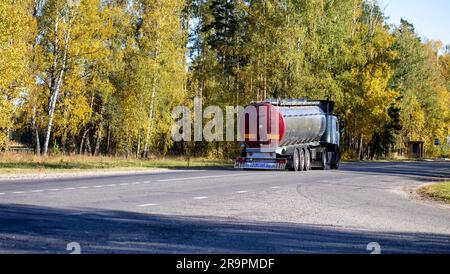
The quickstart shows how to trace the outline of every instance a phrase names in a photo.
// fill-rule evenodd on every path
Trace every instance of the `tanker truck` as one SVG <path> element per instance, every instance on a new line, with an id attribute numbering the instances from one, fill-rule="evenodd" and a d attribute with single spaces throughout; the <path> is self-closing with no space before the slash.
<path id="1" fill-rule="evenodd" d="M 253 103 L 246 107 L 244 112 L 241 116 L 239 129 L 243 142 L 241 156 L 235 160 L 235 169 L 283 170 L 298 171 L 307 171 L 311 169 L 338 169 L 340 164 L 340 136 L 344 129 L 345 125 L 344 121 L 339 122 L 338 117 L 334 113 L 334 102 L 327 100 L 281 99 L 269 99 L 262 102 Z"/>

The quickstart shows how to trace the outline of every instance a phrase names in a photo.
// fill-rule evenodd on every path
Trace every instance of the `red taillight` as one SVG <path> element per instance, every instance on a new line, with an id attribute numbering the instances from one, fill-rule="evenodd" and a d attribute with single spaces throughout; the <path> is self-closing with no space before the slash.
<path id="1" fill-rule="evenodd" d="M 244 163 L 245 162 L 244 158 L 238 158 L 237 157 L 236 162 L 240 163 Z"/>
<path id="2" fill-rule="evenodd" d="M 279 164 L 286 164 L 287 162 L 287 160 L 285 159 L 277 159 L 276 163 L 277 162 Z"/>

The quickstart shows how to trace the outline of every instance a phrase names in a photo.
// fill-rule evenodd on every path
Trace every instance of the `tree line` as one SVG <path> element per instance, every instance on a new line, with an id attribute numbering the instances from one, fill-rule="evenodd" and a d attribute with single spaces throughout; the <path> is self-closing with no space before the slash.
<path id="1" fill-rule="evenodd" d="M 33 147 L 36 154 L 46 156 L 49 152 L 69 154 L 110 155 L 143 158 L 156 154 L 179 154 L 215 157 L 235 156 L 237 145 L 232 143 L 183 142 L 173 143 L 171 136 L 173 118 L 170 111 L 177 105 L 193 106 L 194 97 L 201 97 L 204 105 L 235 106 L 269 98 L 287 98 L 330 99 L 336 101 L 337 114 L 348 123 L 343 142 L 345 157 L 362 159 L 389 156 L 392 152 L 404 151 L 407 141 L 424 141 L 427 155 L 436 156 L 448 153 L 448 145 L 433 146 L 436 138 L 444 142 L 449 135 L 450 115 L 450 48 L 437 41 L 423 40 L 417 34 L 412 23 L 403 20 L 396 26 L 390 25 L 377 2 L 367 0 L 45 0 L 5 0 L 0 3 L 0 150 L 6 150 L 11 139 Z"/>

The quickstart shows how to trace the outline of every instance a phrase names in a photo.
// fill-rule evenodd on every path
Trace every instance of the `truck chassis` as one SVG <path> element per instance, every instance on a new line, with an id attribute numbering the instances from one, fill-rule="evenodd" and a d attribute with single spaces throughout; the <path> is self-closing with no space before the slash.
<path id="1" fill-rule="evenodd" d="M 271 170 L 283 170 L 287 169 L 291 171 L 308 171 L 312 169 L 319 169 L 323 170 L 334 169 L 338 169 L 340 162 L 340 155 L 339 148 L 334 145 L 328 145 L 326 146 L 320 143 L 309 143 L 305 144 L 287 146 L 280 149 L 279 152 L 262 152 L 258 149 L 253 149 L 244 147 L 241 157 L 237 158 L 235 165 L 235 169 L 248 169 Z"/>

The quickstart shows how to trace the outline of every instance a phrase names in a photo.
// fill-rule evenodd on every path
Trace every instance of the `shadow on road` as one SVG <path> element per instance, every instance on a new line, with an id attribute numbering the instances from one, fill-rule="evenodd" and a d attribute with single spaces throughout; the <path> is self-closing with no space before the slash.
<path id="1" fill-rule="evenodd" d="M 403 162 L 379 163 L 371 163 L 367 162 L 357 163 L 348 163 L 341 166 L 340 170 L 361 173 L 377 175 L 377 174 L 407 177 L 415 180 L 428 182 L 433 181 L 437 181 L 450 180 L 450 161 L 442 162 L 421 162 L 420 161 L 407 163 Z"/>
<path id="2" fill-rule="evenodd" d="M 70 253 L 65 249 L 69 242 L 78 242 L 81 246 L 81 253 L 255 253 L 370 253 L 366 249 L 368 242 L 378 242 L 381 246 L 381 253 L 450 253 L 450 236 L 446 235 L 406 233 L 379 233 L 367 231 L 345 231 L 335 227 L 325 226 L 289 224 L 283 223 L 242 222 L 231 219 L 223 219 L 212 217 L 201 217 L 151 215 L 120 211 L 91 211 L 84 209 L 82 215 L 79 210 L 74 210 L 10 204 L 11 205 L 0 205 L 0 253 Z"/>

